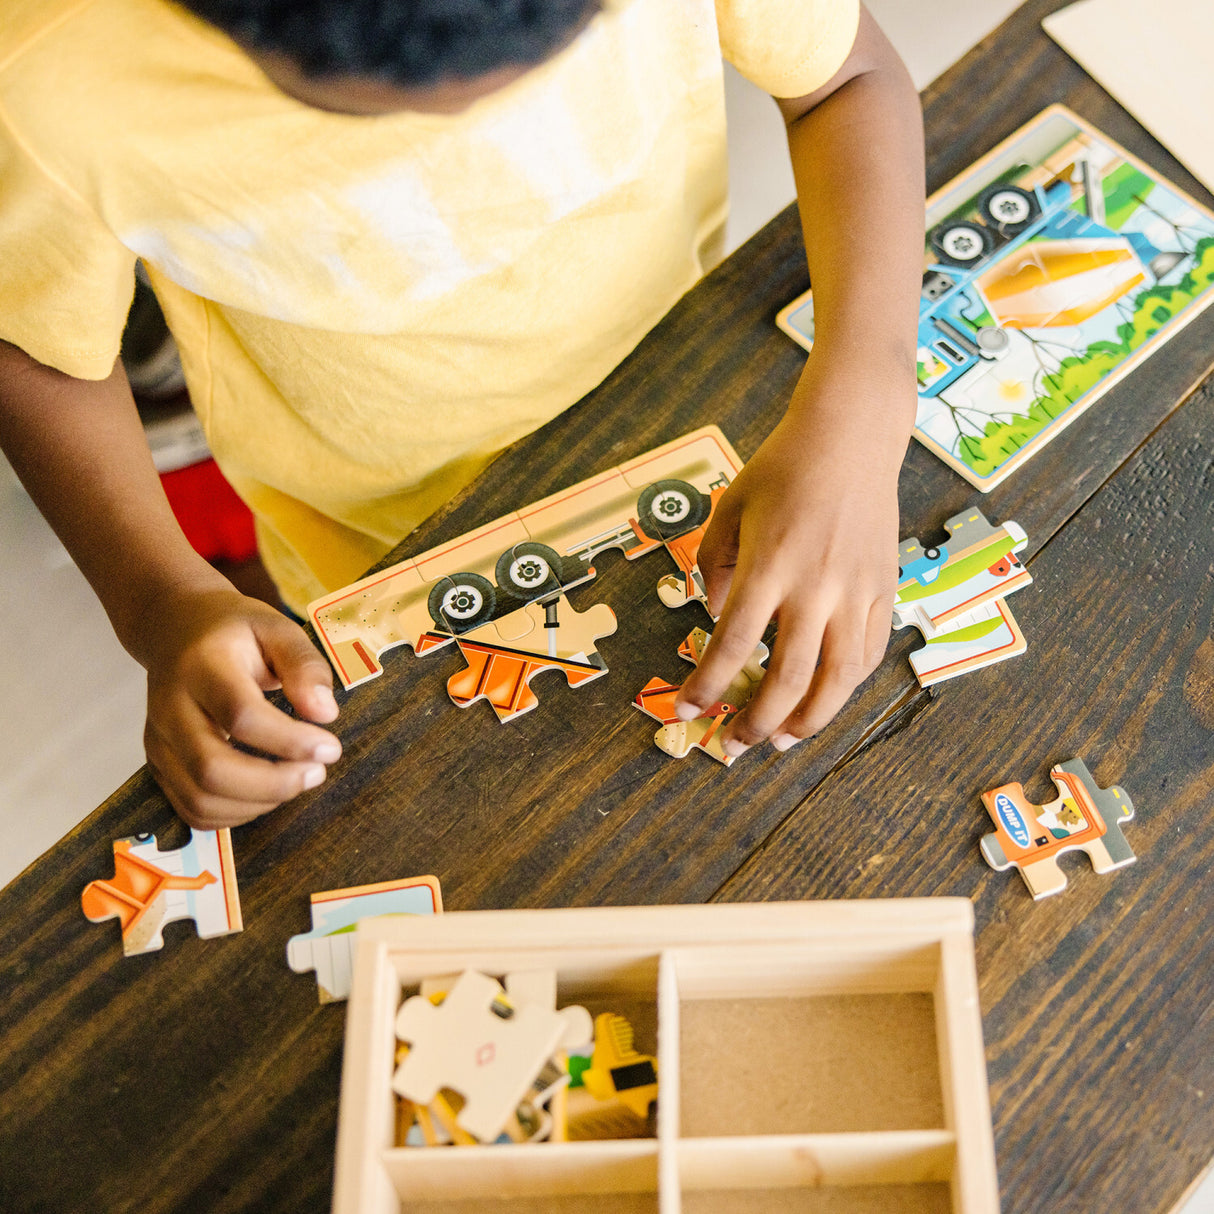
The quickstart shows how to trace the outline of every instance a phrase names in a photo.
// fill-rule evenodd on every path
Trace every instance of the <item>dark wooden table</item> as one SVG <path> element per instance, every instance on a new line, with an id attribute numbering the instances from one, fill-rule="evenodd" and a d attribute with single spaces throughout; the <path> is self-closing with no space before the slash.
<path id="1" fill-rule="evenodd" d="M 314 981 L 285 968 L 286 939 L 309 928 L 308 893 L 408 875 L 437 873 L 449 909 L 742 900 L 964 895 L 976 904 L 978 961 L 1001 1184 L 1008 1214 L 1167 1212 L 1214 1153 L 1214 564 L 1214 310 L 1209 310 L 985 499 L 915 444 L 901 479 L 902 534 L 926 538 L 968 504 L 1026 527 L 1034 585 L 1016 596 L 1015 611 L 1029 639 L 1028 655 L 936 689 L 919 691 L 905 658 L 918 636 L 896 633 L 885 662 L 826 732 L 782 758 L 760 747 L 727 772 L 698 752 L 674 762 L 652 747 L 653 723 L 628 705 L 648 677 L 683 675 L 675 650 L 698 608 L 668 612 L 653 593 L 664 559 L 600 559 L 598 584 L 576 598 L 612 604 L 623 625 L 602 647 L 611 675 L 577 692 L 550 674 L 539 682 L 540 709 L 503 727 L 486 707 L 453 709 L 443 687 L 459 658 L 389 654 L 383 678 L 340 697 L 346 757 L 323 788 L 234 833 L 245 932 L 200 942 L 189 923 L 168 928 L 162 953 L 124 960 L 115 925 L 92 926 L 79 910 L 82 886 L 111 872 L 111 839 L 150 829 L 169 847 L 185 836 L 145 770 L 0 894 L 0 1210 L 182 1212 L 326 1210 L 330 1193 L 344 1006 L 317 1006 Z M 610 380 L 574 410 L 498 459 L 473 489 L 406 541 L 399 555 L 421 550 L 712 420 L 749 456 L 779 416 L 803 357 L 774 327 L 775 312 L 807 285 L 796 218 L 790 209 L 687 296 Z M 1039 20 L 1058 0 L 1033 1 L 925 93 L 931 189 L 942 183 L 1050 102 L 1062 100 L 1193 194 L 1211 201 L 1195 180 L 1040 32 Z M 1050 763 L 1084 756 L 1101 784 L 1123 783 L 1139 810 L 1126 832 L 1140 862 L 1104 879 L 1072 857 L 1066 894 L 1034 905 L 1015 873 L 993 874 L 976 845 L 988 828 L 978 791 L 1015 778 L 1044 800 Z"/>

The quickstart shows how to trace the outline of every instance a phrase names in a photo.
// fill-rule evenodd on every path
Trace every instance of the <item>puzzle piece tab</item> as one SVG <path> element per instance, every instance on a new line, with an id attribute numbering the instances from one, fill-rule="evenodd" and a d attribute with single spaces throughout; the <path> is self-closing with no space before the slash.
<path id="1" fill-rule="evenodd" d="M 1033 581 L 1015 554 L 1027 545 L 1027 535 L 1012 520 L 994 528 L 978 510 L 968 510 L 949 519 L 944 525 L 950 536 L 948 544 L 926 549 L 914 538 L 904 541 L 899 548 L 899 578 L 894 609 L 894 628 L 916 625 L 925 635 L 995 599 L 1002 598 Z"/>
<path id="2" fill-rule="evenodd" d="M 320 1004 L 348 998 L 351 985 L 356 925 L 365 917 L 395 914 L 436 914 L 442 911 L 441 893 L 437 877 L 425 876 L 311 894 L 312 931 L 289 938 L 287 946 L 288 965 L 295 973 L 315 970 Z"/>
<path id="3" fill-rule="evenodd" d="M 209 938 L 238 932 L 243 928 L 229 828 L 216 831 L 191 831 L 190 842 L 178 850 L 157 850 L 155 836 L 148 834 L 113 841 L 115 878 L 90 882 L 82 892 L 81 901 L 85 916 L 96 923 L 116 916 L 121 924 L 124 955 L 131 956 L 163 948 L 162 928 L 168 922 L 194 918 L 199 938 Z"/>
<path id="4" fill-rule="evenodd" d="M 1060 794 L 1056 799 L 1038 807 L 1027 800 L 1021 783 L 1013 783 L 982 793 L 982 801 L 997 829 L 980 840 L 983 857 L 997 872 L 1016 866 L 1035 900 L 1061 892 L 1068 883 L 1056 860 L 1065 851 L 1080 850 L 1087 853 L 1095 871 L 1102 874 L 1135 862 L 1135 858 L 1119 826 L 1134 817 L 1134 807 L 1128 794 L 1118 786 L 1101 790 L 1081 759 L 1074 759 L 1055 766 L 1050 774 Z"/>
<path id="5" fill-rule="evenodd" d="M 706 716 L 683 722 L 674 711 L 674 703 L 681 686 L 655 677 L 636 695 L 634 703 L 641 711 L 662 722 L 662 728 L 655 733 L 654 740 L 659 749 L 676 758 L 684 758 L 692 748 L 699 748 L 728 767 L 734 760 L 723 751 L 720 739 L 722 728 L 727 719 L 747 704 L 764 676 L 762 665 L 770 655 L 767 647 L 760 642 L 746 664 L 733 679 L 721 700 L 714 704 Z M 697 666 L 711 635 L 705 629 L 695 628 L 680 645 L 678 651 L 681 657 Z"/>
<path id="6" fill-rule="evenodd" d="M 569 686 L 577 686 L 607 674 L 607 666 L 595 648 L 597 640 L 616 632 L 616 618 L 611 609 L 602 603 L 578 613 L 561 594 L 545 603 L 529 603 L 518 610 L 459 635 L 456 642 L 469 667 L 448 679 L 447 690 L 457 706 L 464 707 L 479 699 L 488 699 L 500 721 L 510 720 L 536 707 L 539 701 L 529 685 L 532 678 L 545 669 L 563 670 Z"/>
<path id="7" fill-rule="evenodd" d="M 585 1031 L 587 1015 L 583 1008 L 568 1008 L 558 1012 L 528 1002 L 513 1008 L 496 980 L 474 971 L 465 971 L 438 1005 L 420 994 L 404 1001 L 396 1017 L 396 1035 L 411 1047 L 394 1074 L 393 1091 L 417 1104 L 429 1105 L 444 1087 L 452 1089 L 465 1099 L 457 1118 L 458 1126 L 483 1143 L 493 1142 L 505 1127 L 559 1043 Z"/>
<path id="8" fill-rule="evenodd" d="M 909 654 L 909 660 L 921 686 L 927 687 L 1024 653 L 1027 645 L 1023 634 L 1004 600 L 997 598 L 952 621 L 944 627 L 925 633 L 925 646 Z"/>

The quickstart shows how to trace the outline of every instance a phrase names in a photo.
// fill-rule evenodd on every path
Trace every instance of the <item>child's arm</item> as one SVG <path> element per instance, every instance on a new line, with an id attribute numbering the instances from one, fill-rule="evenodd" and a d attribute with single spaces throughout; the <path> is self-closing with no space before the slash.
<path id="1" fill-rule="evenodd" d="M 130 390 L 120 364 L 104 382 L 79 380 L 43 366 L 16 347 L 0 341 L 0 443 L 29 492 L 99 596 L 122 644 L 148 671 L 148 713 L 145 741 L 149 764 L 170 801 L 187 823 L 205 829 L 248 821 L 324 778 L 325 766 L 340 756 L 340 744 L 330 732 L 291 718 L 265 701 L 264 691 L 280 686 L 302 717 L 325 723 L 337 717 L 330 668 L 297 625 L 265 604 L 244 597 L 192 550 L 176 523 L 153 466 Z M 235 740 L 279 760 L 249 756 L 232 747 Z"/>
<path id="2" fill-rule="evenodd" d="M 897 477 L 914 421 L 917 310 L 922 271 L 924 180 L 921 118 L 917 95 L 904 67 L 867 12 L 862 11 L 856 43 L 841 71 L 816 94 L 780 104 L 786 119 L 814 293 L 815 343 L 786 414 L 723 497 L 699 553 L 712 611 L 721 614 L 705 658 L 685 684 L 679 700 L 690 717 L 719 698 L 775 616 L 778 635 L 761 688 L 725 732 L 724 749 L 734 755 L 768 736 L 780 750 L 820 730 L 879 662 L 887 644 L 896 576 L 898 532 Z"/>

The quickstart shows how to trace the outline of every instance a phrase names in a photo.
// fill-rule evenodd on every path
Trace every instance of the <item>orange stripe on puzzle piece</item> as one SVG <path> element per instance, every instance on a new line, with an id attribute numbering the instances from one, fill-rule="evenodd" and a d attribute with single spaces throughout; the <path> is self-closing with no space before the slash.
<path id="1" fill-rule="evenodd" d="M 93 921 L 101 921 L 110 917 L 118 917 L 124 935 L 135 925 L 162 893 L 169 889 L 196 890 L 216 882 L 217 878 L 207 870 L 192 878 L 178 877 L 131 853 L 129 841 L 119 840 L 114 843 L 115 876 L 113 881 L 99 880 L 89 883 L 82 892 L 81 903 L 86 917 Z"/>
<path id="2" fill-rule="evenodd" d="M 224 893 L 226 916 L 231 931 L 243 931 L 243 920 L 240 906 L 230 828 L 222 828 L 216 833 L 220 860 L 221 873 L 220 877 Z"/>

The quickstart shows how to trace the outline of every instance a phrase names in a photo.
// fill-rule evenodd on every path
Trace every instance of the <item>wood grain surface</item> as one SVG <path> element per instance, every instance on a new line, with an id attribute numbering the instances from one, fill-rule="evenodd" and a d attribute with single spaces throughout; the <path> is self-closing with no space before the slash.
<path id="1" fill-rule="evenodd" d="M 169 925 L 162 953 L 124 960 L 116 926 L 87 923 L 78 900 L 87 881 L 111 874 L 111 839 L 148 830 L 173 847 L 186 835 L 144 771 L 0 894 L 0 1211 L 294 1212 L 328 1208 L 343 1027 L 343 1005 L 317 1006 L 314 981 L 286 969 L 286 939 L 309 928 L 310 892 L 424 873 L 439 876 L 448 909 L 962 893 L 976 900 L 980 973 L 1004 1207 L 1011 1214 L 1166 1211 L 1214 1151 L 1214 909 L 1208 891 L 1214 848 L 1214 507 L 1214 312 L 1204 314 L 993 493 L 984 497 L 914 444 L 901 479 L 902 534 L 930 541 L 946 518 L 969 505 L 1026 527 L 1034 586 L 1014 596 L 1029 654 L 929 692 L 918 690 L 905 658 L 918 636 L 896 633 L 885 661 L 830 727 L 783 758 L 761 746 L 726 771 L 698 752 L 675 762 L 652 747 L 655 723 L 629 706 L 650 676 L 684 677 L 675 646 L 702 615 L 662 608 L 653 586 L 671 567 L 662 553 L 631 564 L 612 553 L 597 561 L 599 579 L 570 595 L 576 608 L 608 602 L 621 628 L 600 644 L 611 674 L 575 692 L 553 674 L 536 680 L 540 708 L 504 727 L 484 704 L 456 710 L 444 691 L 459 655 L 388 653 L 382 678 L 339 696 L 344 757 L 323 787 L 233 834 L 246 930 L 238 936 L 199 942 L 190 924 Z M 804 357 L 774 326 L 775 312 L 807 286 L 797 220 L 786 211 L 684 299 L 621 368 L 582 403 L 499 458 L 472 488 L 411 536 L 392 559 L 424 549 L 712 420 L 747 458 L 778 419 Z M 1055 2 L 1031 2 L 924 95 L 933 189 L 1049 103 L 1060 99 L 1196 196 L 1211 198 L 1039 30 Z M 1081 755 L 1102 783 L 1124 783 L 1139 809 L 1125 834 L 1141 859 L 1131 869 L 1098 879 L 1082 857 L 1063 862 L 1072 884 L 1063 896 L 1035 906 L 1015 873 L 992 874 L 978 856 L 982 788 L 1017 779 L 1044 798 L 1050 762 Z"/>

